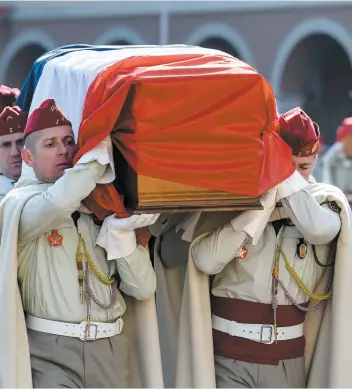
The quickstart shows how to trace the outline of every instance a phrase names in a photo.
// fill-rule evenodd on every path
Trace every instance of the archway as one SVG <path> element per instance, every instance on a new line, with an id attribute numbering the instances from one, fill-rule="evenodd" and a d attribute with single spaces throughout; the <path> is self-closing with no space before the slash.
<path id="1" fill-rule="evenodd" d="M 0 59 L 0 83 L 6 83 L 13 87 L 17 87 L 20 88 L 28 73 L 34 61 L 44 53 L 53 49 L 56 47 L 56 42 L 45 30 L 34 28 L 25 30 L 21 33 L 16 35 L 13 39 L 8 42 L 1 54 Z"/>
<path id="2" fill-rule="evenodd" d="M 142 37 L 140 36 L 138 32 L 131 28 L 125 27 L 112 27 L 103 32 L 94 42 L 95 45 L 146 45 L 146 43 Z"/>
<path id="3" fill-rule="evenodd" d="M 20 88 L 25 80 L 33 64 L 40 56 L 46 52 L 45 48 L 37 44 L 32 44 L 22 48 L 11 60 L 8 66 L 7 70 L 5 74 L 5 84 Z"/>
<path id="4" fill-rule="evenodd" d="M 296 45 L 290 54 L 284 68 L 278 91 L 281 103 L 279 108 L 283 111 L 299 105 L 311 116 L 313 120 L 318 122 L 322 133 L 331 144 L 335 139 L 335 132 L 342 119 L 351 115 L 351 99 L 352 77 L 351 61 L 346 51 L 333 37 L 325 34 L 314 34 L 305 38 Z"/>
<path id="5" fill-rule="evenodd" d="M 199 44 L 199 46 L 207 48 L 219 50 L 227 53 L 237 58 L 242 59 L 241 56 L 234 46 L 232 45 L 226 40 L 219 38 L 216 37 L 212 37 L 205 40 Z"/>
<path id="6" fill-rule="evenodd" d="M 110 43 L 109 44 L 109 45 L 120 46 L 127 46 L 132 44 L 132 43 L 126 40 L 122 39 L 119 39 Z"/>
<path id="7" fill-rule="evenodd" d="M 185 40 L 185 44 L 199 46 L 221 50 L 235 56 L 256 68 L 255 58 L 254 57 L 251 50 L 244 37 L 230 25 L 222 22 L 213 22 L 204 24 L 195 29 Z"/>

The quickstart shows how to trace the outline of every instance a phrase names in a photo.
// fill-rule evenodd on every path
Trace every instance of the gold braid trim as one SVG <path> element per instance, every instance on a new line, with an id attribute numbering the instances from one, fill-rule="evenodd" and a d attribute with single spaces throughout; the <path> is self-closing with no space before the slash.
<path id="1" fill-rule="evenodd" d="M 329 299 L 332 295 L 332 291 L 322 296 L 314 294 L 303 282 L 295 271 L 290 265 L 282 249 L 278 246 L 277 247 L 276 251 L 276 255 L 277 257 L 277 254 L 279 259 L 281 254 L 285 262 L 285 265 L 287 269 L 300 288 L 306 295 L 315 300 L 322 301 Z"/>
<path id="2" fill-rule="evenodd" d="M 90 268 L 102 284 L 108 285 L 112 285 L 115 281 L 115 277 L 114 276 L 111 278 L 107 278 L 103 275 L 100 272 L 95 265 L 89 253 L 88 252 L 86 243 L 83 237 L 80 234 L 79 239 L 79 246 L 77 255 L 82 253 L 80 251 L 81 244 L 83 245 L 84 253 L 85 257 Z"/>

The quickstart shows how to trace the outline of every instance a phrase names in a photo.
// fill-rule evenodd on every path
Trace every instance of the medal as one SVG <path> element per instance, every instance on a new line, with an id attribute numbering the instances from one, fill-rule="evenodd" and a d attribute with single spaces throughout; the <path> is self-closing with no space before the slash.
<path id="1" fill-rule="evenodd" d="M 63 236 L 59 234 L 58 230 L 53 229 L 48 237 L 48 241 L 50 246 L 54 247 L 58 247 L 62 245 L 63 240 Z"/>
<path id="2" fill-rule="evenodd" d="M 307 245 L 304 240 L 305 239 L 300 238 L 298 243 L 297 246 L 297 255 L 300 259 L 304 259 L 307 254 Z"/>
<path id="3" fill-rule="evenodd" d="M 237 253 L 235 258 L 238 259 L 245 259 L 247 257 L 248 251 L 245 247 L 242 247 L 238 253 Z"/>

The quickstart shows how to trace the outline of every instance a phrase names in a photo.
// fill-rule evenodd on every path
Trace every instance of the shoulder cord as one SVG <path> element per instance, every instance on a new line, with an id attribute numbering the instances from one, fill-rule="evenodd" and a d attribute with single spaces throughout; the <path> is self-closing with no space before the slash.
<path id="1" fill-rule="evenodd" d="M 291 296 L 281 280 L 277 279 L 279 278 L 274 277 L 278 283 L 282 288 L 285 294 L 288 299 L 295 307 L 301 311 L 306 312 L 308 312 L 316 310 L 320 308 L 327 300 L 328 299 L 324 300 L 323 299 L 318 303 L 315 305 L 309 308 L 304 307 L 296 302 L 292 296 Z M 329 295 L 329 299 L 332 295 L 332 292 L 328 293 L 328 292 L 331 288 L 333 280 L 333 275 L 334 271 L 331 267 L 329 277 L 328 284 L 325 290 L 325 294 Z M 273 308 L 274 304 L 272 304 Z"/>
<path id="2" fill-rule="evenodd" d="M 315 300 L 322 301 L 322 300 L 326 300 L 331 297 L 332 293 L 333 292 L 325 293 L 327 294 L 321 296 L 319 295 L 314 294 L 303 282 L 290 264 L 285 254 L 281 248 L 277 246 L 277 251 L 279 251 L 279 259 L 281 255 L 283 259 L 286 267 L 289 272 L 300 288 L 306 295 Z"/>
<path id="3" fill-rule="evenodd" d="M 79 235 L 78 252 L 78 254 L 81 254 L 81 243 L 82 243 L 84 250 L 84 255 L 89 265 L 89 267 L 99 280 L 102 283 L 106 285 L 111 285 L 115 282 L 115 277 L 107 278 L 101 273 L 99 271 L 95 265 L 87 249 L 87 247 L 86 243 L 84 239 L 81 235 Z"/>
<path id="4" fill-rule="evenodd" d="M 76 257 L 78 272 L 78 278 L 80 287 L 80 291 L 81 303 L 83 303 L 83 295 L 86 295 L 87 304 L 89 305 L 89 297 L 100 307 L 103 309 L 108 309 L 112 308 L 115 304 L 117 300 L 118 293 L 118 289 L 116 280 L 114 276 L 109 279 L 102 274 L 97 268 L 88 252 L 86 243 L 82 235 L 79 235 L 78 247 L 77 248 Z M 95 275 L 102 284 L 106 285 L 111 287 L 110 303 L 106 304 L 101 303 L 95 295 L 92 288 L 89 283 L 88 271 L 90 270 Z M 83 272 L 83 267 L 82 263 L 83 255 L 81 251 L 81 245 L 83 246 L 85 259 L 87 260 L 86 265 L 85 292 L 84 294 L 83 287 L 83 283 L 84 279 Z"/>
<path id="5" fill-rule="evenodd" d="M 96 305 L 103 309 L 109 309 L 113 307 L 116 303 L 118 294 L 118 289 L 117 284 L 116 282 L 111 285 L 111 287 L 110 302 L 107 304 L 101 303 L 95 295 L 87 279 L 86 286 L 86 299 L 90 298 L 94 301 Z"/>
<path id="6" fill-rule="evenodd" d="M 87 321 L 85 337 L 90 337 L 91 317 L 91 299 L 100 307 L 103 309 L 107 309 L 112 308 L 115 304 L 117 300 L 118 288 L 117 290 L 117 285 L 115 282 L 111 287 L 110 303 L 105 305 L 98 300 L 94 294 L 89 284 L 89 266 L 87 262 L 86 265 L 86 272 L 85 279 L 86 291 L 85 295 L 87 306 L 87 310 L 86 323 Z"/>
<path id="7" fill-rule="evenodd" d="M 332 243 L 330 247 L 329 256 L 329 258 L 333 258 L 332 259 L 329 263 L 325 264 L 321 263 L 319 259 L 318 258 L 315 245 L 312 245 L 313 252 L 315 263 L 321 267 L 327 268 L 328 267 L 333 267 L 335 263 L 335 258 L 336 250 L 337 246 L 338 236 L 337 236 Z"/>
<path id="8" fill-rule="evenodd" d="M 333 281 L 334 269 L 334 265 L 330 266 L 329 271 L 329 276 L 328 283 L 325 290 L 325 294 L 321 296 L 314 294 L 302 281 L 298 275 L 295 271 L 290 265 L 281 247 L 277 246 L 275 255 L 275 259 L 272 273 L 273 279 L 273 293 L 272 306 L 274 318 L 274 324 L 275 340 L 277 344 L 277 314 L 278 301 L 277 297 L 278 293 L 278 285 L 280 285 L 283 290 L 285 295 L 292 304 L 299 310 L 304 312 L 308 312 L 316 310 L 320 308 L 324 303 L 328 299 L 332 296 L 332 292 L 330 291 Z M 295 300 L 289 293 L 283 282 L 279 278 L 279 261 L 282 254 L 287 269 L 297 283 L 301 290 L 307 295 L 311 298 L 315 300 L 319 300 L 319 303 L 309 308 L 304 307 L 295 301 Z M 329 254 L 336 253 L 334 251 Z"/>

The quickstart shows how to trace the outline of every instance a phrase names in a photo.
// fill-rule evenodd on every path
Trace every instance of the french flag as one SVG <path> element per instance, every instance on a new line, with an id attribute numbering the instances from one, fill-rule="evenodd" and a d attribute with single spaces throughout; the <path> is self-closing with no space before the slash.
<path id="1" fill-rule="evenodd" d="M 216 50 L 184 45 L 156 46 L 105 46 L 74 45 L 61 47 L 45 54 L 35 62 L 22 88 L 17 104 L 29 114 L 47 98 L 53 98 L 65 115 L 71 122 L 79 149 L 76 160 L 106 139 L 114 131 L 115 145 L 132 168 L 139 174 L 207 189 L 257 197 L 284 180 L 293 172 L 290 150 L 278 135 L 277 110 L 272 90 L 268 83 L 255 69 L 228 54 Z M 115 187 L 111 184 L 95 189 L 97 203 L 109 213 L 115 212 L 119 215 L 127 215 Z M 34 174 L 24 165 L 22 176 Z"/>

